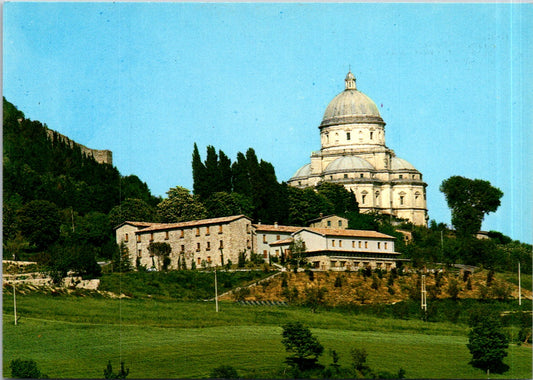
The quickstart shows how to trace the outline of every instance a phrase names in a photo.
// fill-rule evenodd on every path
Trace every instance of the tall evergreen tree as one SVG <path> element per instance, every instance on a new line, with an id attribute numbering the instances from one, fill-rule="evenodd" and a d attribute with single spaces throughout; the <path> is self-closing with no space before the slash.
<path id="1" fill-rule="evenodd" d="M 233 192 L 241 194 L 247 196 L 251 196 L 252 192 L 248 168 L 248 163 L 246 158 L 243 153 L 239 152 L 237 155 L 237 159 L 232 165 L 232 182 Z"/>
<path id="2" fill-rule="evenodd" d="M 218 157 L 215 148 L 210 145 L 207 148 L 207 153 L 205 163 L 205 176 L 204 180 L 205 184 L 205 188 L 202 194 L 198 194 L 202 200 L 208 198 L 212 194 L 216 192 L 220 191 L 220 173 L 218 169 Z"/>
<path id="3" fill-rule="evenodd" d="M 218 164 L 219 180 L 219 191 L 224 192 L 231 193 L 232 189 L 232 178 L 231 161 L 225 153 L 221 150 L 219 150 L 218 158 L 219 158 Z"/>
<path id="4" fill-rule="evenodd" d="M 205 175 L 206 170 L 205 166 L 202 161 L 199 153 L 198 148 L 196 143 L 194 143 L 192 158 L 193 187 L 193 193 L 199 197 L 203 197 L 206 193 L 206 173 Z"/>

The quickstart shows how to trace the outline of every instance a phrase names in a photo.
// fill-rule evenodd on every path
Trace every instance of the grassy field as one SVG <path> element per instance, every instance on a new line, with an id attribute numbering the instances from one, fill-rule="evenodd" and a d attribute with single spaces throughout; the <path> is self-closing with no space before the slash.
<path id="1" fill-rule="evenodd" d="M 130 369 L 130 378 L 196 378 L 209 377 L 212 369 L 222 364 L 228 364 L 236 368 L 241 376 L 260 378 L 282 377 L 283 363 L 286 354 L 281 343 L 281 324 L 290 321 L 302 321 L 312 329 L 326 349 L 335 349 L 340 353 L 340 365 L 349 366 L 349 350 L 353 347 L 363 347 L 369 352 L 368 361 L 372 368 L 394 372 L 403 367 L 408 378 L 485 378 L 485 373 L 468 365 L 470 356 L 466 346 L 468 329 L 465 325 L 379 318 L 336 311 L 312 313 L 307 309 L 292 307 L 243 306 L 232 303 L 221 303 L 219 313 L 215 313 L 213 302 L 178 302 L 132 299 L 115 300 L 85 297 L 58 297 L 32 294 L 17 297 L 18 314 L 22 316 L 17 326 L 13 326 L 12 297 L 4 297 L 3 312 L 3 364 L 4 376 L 9 376 L 9 362 L 14 358 L 34 359 L 42 371 L 51 377 L 74 378 L 101 378 L 107 361 L 111 360 L 116 369 L 122 359 Z M 506 362 L 511 369 L 503 375 L 491 375 L 492 378 L 531 378 L 531 347 L 511 345 Z M 320 360 L 324 364 L 330 364 L 331 360 L 325 353 Z"/>

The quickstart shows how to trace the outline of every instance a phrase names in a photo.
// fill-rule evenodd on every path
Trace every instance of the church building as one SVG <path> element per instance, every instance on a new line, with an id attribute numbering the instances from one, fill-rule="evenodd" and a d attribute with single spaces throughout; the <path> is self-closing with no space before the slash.
<path id="1" fill-rule="evenodd" d="M 361 212 L 378 212 L 407 220 L 417 225 L 427 225 L 426 186 L 421 173 L 407 161 L 396 156 L 393 150 L 385 146 L 385 124 L 375 103 L 363 93 L 357 90 L 355 76 L 349 71 L 345 79 L 345 90 L 336 96 L 327 106 L 320 127 L 321 149 L 312 153 L 310 162 L 299 169 L 289 181 L 289 185 L 301 188 L 314 187 L 323 182 L 340 183 L 355 194 Z"/>

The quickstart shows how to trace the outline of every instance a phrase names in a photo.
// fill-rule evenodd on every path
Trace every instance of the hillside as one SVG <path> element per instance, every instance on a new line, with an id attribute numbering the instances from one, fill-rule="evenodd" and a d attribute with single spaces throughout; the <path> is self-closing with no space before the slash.
<path id="1" fill-rule="evenodd" d="M 296 273 L 287 272 L 246 289 L 226 294 L 221 298 L 226 300 L 287 301 L 299 304 L 319 304 L 327 306 L 338 306 L 372 304 L 391 304 L 411 299 L 420 302 L 421 275 L 416 273 L 400 275 L 394 273 L 384 273 L 380 275 L 373 273 L 367 276 L 358 272 L 326 272 Z M 460 271 L 428 273 L 426 277 L 427 300 L 456 298 L 461 299 L 491 299 L 506 300 L 518 297 L 518 287 L 511 274 L 494 274 L 492 280 L 488 270 L 480 270 L 466 277 Z M 531 275 L 523 275 L 521 295 L 523 299 L 532 299 Z"/>

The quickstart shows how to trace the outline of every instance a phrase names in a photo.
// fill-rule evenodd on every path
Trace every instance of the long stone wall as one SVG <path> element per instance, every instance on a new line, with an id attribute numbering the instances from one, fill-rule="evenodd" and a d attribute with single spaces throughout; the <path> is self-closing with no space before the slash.
<path id="1" fill-rule="evenodd" d="M 63 142 L 65 142 L 71 147 L 78 146 L 85 155 L 93 157 L 98 163 L 104 164 L 108 164 L 112 165 L 112 152 L 109 150 L 98 150 L 89 148 L 83 145 L 78 143 L 67 137 L 51 129 L 47 129 L 47 134 L 49 139 L 53 139 L 55 133 Z"/>

